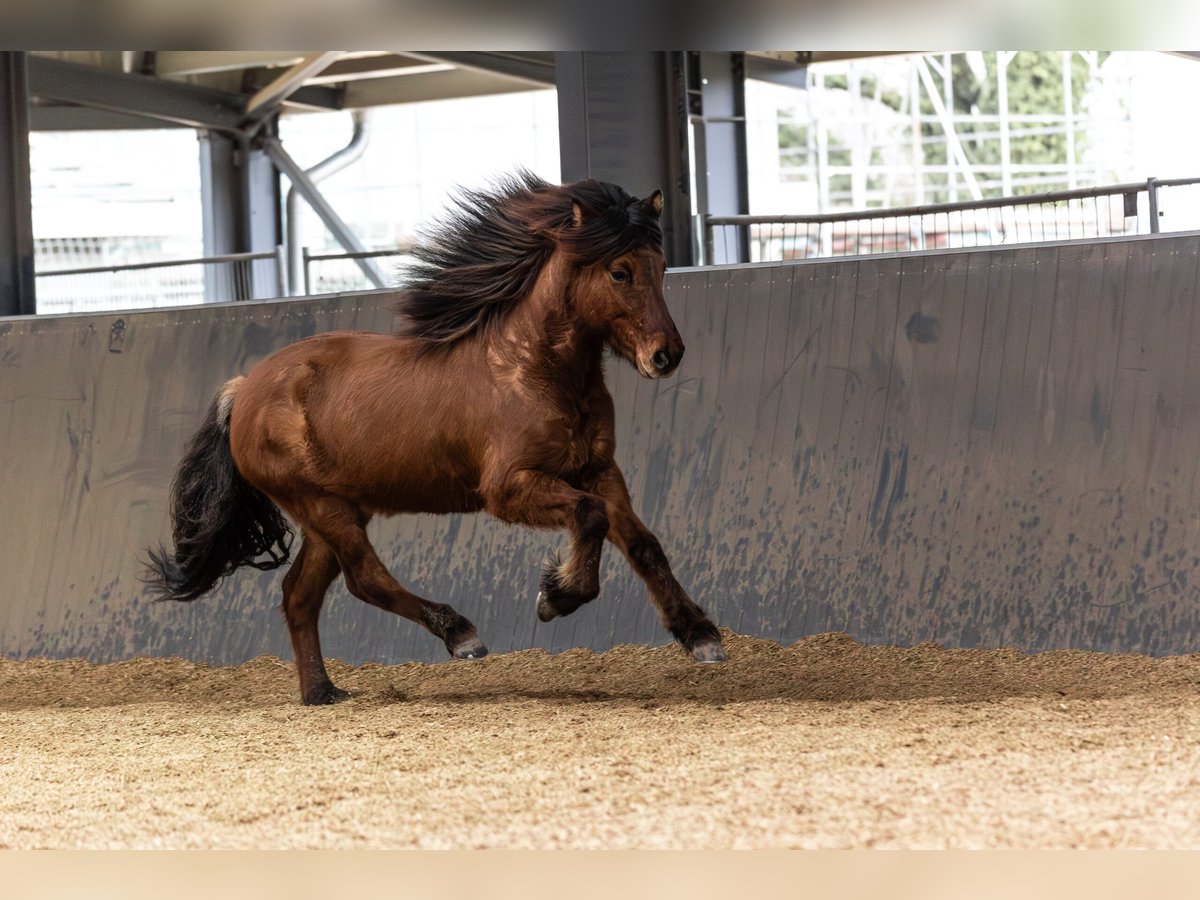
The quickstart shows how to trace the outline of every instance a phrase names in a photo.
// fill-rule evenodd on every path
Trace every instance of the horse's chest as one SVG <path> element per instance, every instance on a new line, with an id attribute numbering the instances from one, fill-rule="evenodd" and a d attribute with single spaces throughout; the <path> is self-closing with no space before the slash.
<path id="1" fill-rule="evenodd" d="M 604 461 L 610 458 L 613 449 L 611 437 L 601 422 L 590 416 L 567 414 L 553 421 L 546 430 L 546 443 L 542 449 L 547 463 L 546 468 L 568 481 L 578 481 L 604 465 Z"/>

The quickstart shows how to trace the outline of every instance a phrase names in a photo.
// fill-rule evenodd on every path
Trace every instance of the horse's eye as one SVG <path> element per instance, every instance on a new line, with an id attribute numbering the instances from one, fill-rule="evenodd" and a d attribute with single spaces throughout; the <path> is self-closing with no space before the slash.
<path id="1" fill-rule="evenodd" d="M 623 269 L 615 269 L 610 272 L 610 275 L 615 282 L 620 283 L 625 283 L 629 281 L 629 273 Z"/>

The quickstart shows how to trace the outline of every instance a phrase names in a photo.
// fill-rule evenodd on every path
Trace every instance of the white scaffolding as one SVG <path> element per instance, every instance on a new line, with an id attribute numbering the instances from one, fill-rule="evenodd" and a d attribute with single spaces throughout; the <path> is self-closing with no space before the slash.
<path id="1" fill-rule="evenodd" d="M 1128 66 L 1101 66 L 1098 51 L 1056 51 L 1052 78 L 1061 80 L 1061 104 L 1032 112 L 1013 112 L 1010 96 L 1010 70 L 1018 51 L 973 51 L 845 61 L 810 66 L 807 92 L 778 114 L 777 128 L 791 127 L 803 137 L 800 145 L 779 148 L 779 183 L 804 183 L 805 211 L 823 212 L 957 201 L 1066 189 L 1117 181 L 1124 175 L 1113 162 L 1126 157 L 1128 148 L 1111 146 L 1113 142 L 1129 144 Z M 953 80 L 956 74 L 974 79 L 981 92 L 996 99 L 997 112 L 956 108 Z M 1015 140 L 1053 136 L 1063 151 L 1054 159 L 1026 163 L 1014 157 Z M 1086 74 L 1083 93 L 1077 92 L 1070 73 L 1082 65 Z"/>

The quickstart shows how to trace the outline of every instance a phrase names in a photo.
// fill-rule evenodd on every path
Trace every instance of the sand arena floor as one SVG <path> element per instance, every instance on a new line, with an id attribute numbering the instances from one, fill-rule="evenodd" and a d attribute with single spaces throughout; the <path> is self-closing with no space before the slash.
<path id="1" fill-rule="evenodd" d="M 810 637 L 790 647 L 728 634 L 731 662 L 705 667 L 694 665 L 675 647 L 620 646 L 605 653 L 529 651 L 436 665 L 329 666 L 336 682 L 358 694 L 333 708 L 300 706 L 291 663 L 265 656 L 238 667 L 214 668 L 179 660 L 141 659 L 100 666 L 81 661 L 0 660 L 0 848 L 1070 848 L 1200 848 L 1200 655 L 1162 659 L 1075 652 L 953 651 L 929 645 L 908 649 L 859 645 L 841 633 Z"/>

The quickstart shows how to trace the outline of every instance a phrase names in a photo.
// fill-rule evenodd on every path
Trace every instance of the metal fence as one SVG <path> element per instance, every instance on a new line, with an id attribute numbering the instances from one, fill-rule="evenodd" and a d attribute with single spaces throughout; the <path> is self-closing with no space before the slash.
<path id="1" fill-rule="evenodd" d="M 306 246 L 302 253 L 303 277 L 303 293 L 307 295 L 315 294 L 338 293 L 348 291 L 369 290 L 375 287 L 355 260 L 378 259 L 387 261 L 382 268 L 390 283 L 397 283 L 403 268 L 411 258 L 410 249 L 404 248 L 358 252 L 312 254 Z"/>
<path id="2" fill-rule="evenodd" d="M 1150 178 L 1145 182 L 954 203 L 812 215 L 742 216 L 703 216 L 702 264 L 817 258 L 906 251 L 1031 243 L 1200 229 L 1200 178 L 1165 180 Z"/>
<path id="3" fill-rule="evenodd" d="M 967 202 L 813 215 L 697 217 L 698 262 L 703 265 L 799 259 L 1098 238 L 1200 229 L 1200 178 L 1168 180 L 1150 179 L 1144 182 Z M 37 277 L 38 310 L 42 313 L 81 312 L 158 307 L 279 297 L 289 294 L 284 248 L 273 251 L 143 263 L 38 270 Z M 390 283 L 400 283 L 412 252 L 412 245 L 388 249 L 346 253 L 302 253 L 303 285 L 294 285 L 291 293 L 322 294 L 373 289 L 361 263 L 365 260 L 385 260 L 382 276 Z"/>
<path id="4" fill-rule="evenodd" d="M 200 258 L 109 266 L 55 269 L 37 272 L 37 305 L 39 313 L 63 313 L 178 306 L 208 302 L 223 302 L 277 297 L 286 292 L 285 263 L 281 247 L 272 252 L 232 254 Z"/>

